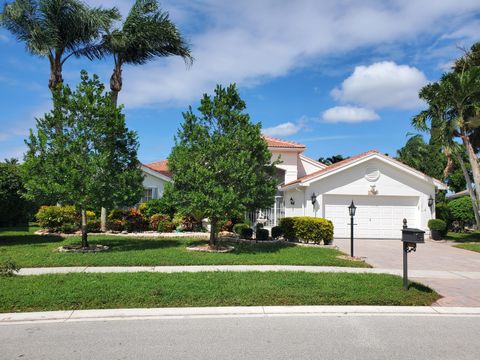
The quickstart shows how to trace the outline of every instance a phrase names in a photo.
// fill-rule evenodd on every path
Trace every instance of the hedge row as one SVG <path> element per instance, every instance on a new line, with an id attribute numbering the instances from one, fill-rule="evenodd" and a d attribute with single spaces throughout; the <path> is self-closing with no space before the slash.
<path id="1" fill-rule="evenodd" d="M 301 241 L 319 243 L 322 241 L 326 244 L 330 244 L 333 240 L 333 223 L 329 220 L 321 218 L 303 217 L 289 217 L 281 219 L 280 224 L 283 231 L 284 238 L 290 241 Z"/>

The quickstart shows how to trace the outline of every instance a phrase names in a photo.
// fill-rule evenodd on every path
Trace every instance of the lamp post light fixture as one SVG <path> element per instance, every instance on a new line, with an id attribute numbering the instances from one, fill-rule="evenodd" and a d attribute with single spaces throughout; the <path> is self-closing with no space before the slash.
<path id="1" fill-rule="evenodd" d="M 353 201 L 353 199 L 348 209 L 350 217 L 351 235 L 351 256 L 353 259 L 354 255 L 354 218 L 356 211 L 356 207 Z"/>
<path id="2" fill-rule="evenodd" d="M 313 206 L 315 206 L 317 195 L 316 197 L 315 191 L 311 196 L 311 201 Z"/>
<path id="3" fill-rule="evenodd" d="M 295 205 L 295 199 L 294 201 L 293 197 L 290 198 L 290 203 L 291 205 Z"/>
<path id="4" fill-rule="evenodd" d="M 428 200 L 428 205 L 431 209 L 434 203 L 434 200 L 432 196 L 431 194 Z"/>

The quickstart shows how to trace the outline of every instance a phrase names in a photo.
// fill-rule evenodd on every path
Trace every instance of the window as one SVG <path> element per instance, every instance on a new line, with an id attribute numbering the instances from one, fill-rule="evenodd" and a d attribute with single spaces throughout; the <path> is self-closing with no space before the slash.
<path id="1" fill-rule="evenodd" d="M 141 203 L 146 202 L 153 199 L 153 192 L 154 194 L 153 188 L 145 188 L 144 191 L 144 193 L 141 200 Z"/>

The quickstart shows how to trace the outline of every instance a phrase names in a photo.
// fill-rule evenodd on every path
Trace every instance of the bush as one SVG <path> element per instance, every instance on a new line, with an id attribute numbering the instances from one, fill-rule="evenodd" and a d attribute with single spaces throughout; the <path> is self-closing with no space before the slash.
<path id="1" fill-rule="evenodd" d="M 73 232 L 79 228 L 78 223 L 79 217 L 73 206 L 42 206 L 36 214 L 36 218 L 39 226 L 50 231 L 55 232 Z"/>
<path id="2" fill-rule="evenodd" d="M 139 205 L 139 209 L 140 213 L 146 218 L 150 218 L 156 214 L 168 214 L 171 218 L 174 214 L 174 210 L 166 197 L 165 196 L 159 199 L 153 199 Z"/>
<path id="3" fill-rule="evenodd" d="M 195 216 L 189 214 L 184 217 L 183 228 L 186 231 L 203 231 L 203 228 L 201 220 L 199 222 Z"/>
<path id="4" fill-rule="evenodd" d="M 107 224 L 106 224 L 108 229 L 114 231 L 121 231 L 125 230 L 125 224 L 126 224 L 125 220 L 113 219 L 114 220 L 111 219 L 107 220 Z"/>
<path id="5" fill-rule="evenodd" d="M 169 215 L 161 214 L 155 214 L 150 217 L 150 222 L 149 220 L 151 230 L 158 231 L 159 223 L 162 222 L 170 222 L 171 220 Z"/>
<path id="6" fill-rule="evenodd" d="M 220 231 L 223 231 L 232 232 L 233 226 L 234 226 L 232 221 L 231 220 L 227 220 L 223 222 L 222 222 L 220 227 Z"/>
<path id="7" fill-rule="evenodd" d="M 450 225 L 452 221 L 452 216 L 449 208 L 447 203 L 440 203 L 436 204 L 435 209 L 436 219 L 440 219 L 446 222 L 447 228 L 450 228 Z"/>
<path id="8" fill-rule="evenodd" d="M 95 233 L 96 232 L 100 232 L 101 230 L 101 223 L 99 219 L 93 218 L 95 219 L 87 219 L 87 231 Z"/>
<path id="9" fill-rule="evenodd" d="M 470 224 L 475 221 L 475 216 L 470 196 L 466 196 L 461 198 L 455 199 L 448 203 L 448 208 L 450 212 L 452 221 L 458 221 L 462 226 Z"/>
<path id="10" fill-rule="evenodd" d="M 268 229 L 267 229 L 259 228 L 261 229 L 257 229 L 256 234 L 256 240 L 260 240 L 260 241 L 264 240 L 268 240 L 269 236 L 269 232 Z"/>
<path id="11" fill-rule="evenodd" d="M 252 229 L 248 227 L 246 228 L 241 228 L 240 233 L 240 237 L 244 239 L 252 239 L 253 233 L 253 229 Z"/>
<path id="12" fill-rule="evenodd" d="M 233 232 L 240 235 L 242 230 L 242 229 L 246 229 L 249 228 L 249 225 L 244 223 L 238 223 L 233 226 Z"/>
<path id="13" fill-rule="evenodd" d="M 158 224 L 157 232 L 172 232 L 175 228 L 174 224 L 170 221 L 168 220 L 164 220 L 166 221 L 160 221 Z"/>
<path id="14" fill-rule="evenodd" d="M 312 241 L 319 244 L 323 239 L 324 244 L 330 244 L 333 240 L 333 223 L 329 220 L 321 218 L 303 217 L 292 217 L 281 219 L 280 224 L 284 234 L 284 237 L 292 241 L 302 240 L 307 242 Z"/>
<path id="15" fill-rule="evenodd" d="M 432 231 L 437 231 L 442 233 L 445 232 L 446 228 L 446 222 L 440 219 L 430 219 L 428 222 L 428 228 Z"/>
<path id="16" fill-rule="evenodd" d="M 108 217 L 107 225 L 110 230 L 117 231 L 121 231 L 125 230 L 131 232 L 145 231 L 148 227 L 148 223 L 139 211 L 135 209 L 121 210 L 123 209 L 112 209 Z"/>
<path id="17" fill-rule="evenodd" d="M 184 215 L 178 213 L 173 217 L 172 221 L 174 228 L 180 230 L 184 230 L 184 226 L 185 219 Z"/>
<path id="18" fill-rule="evenodd" d="M 5 259 L 0 262 L 0 277 L 3 276 L 13 276 L 16 272 L 20 270 L 19 266 L 12 260 L 10 259 Z"/>
<path id="19" fill-rule="evenodd" d="M 281 227 L 279 226 L 273 226 L 271 230 L 271 236 L 273 239 L 277 239 L 283 235 L 283 231 Z"/>

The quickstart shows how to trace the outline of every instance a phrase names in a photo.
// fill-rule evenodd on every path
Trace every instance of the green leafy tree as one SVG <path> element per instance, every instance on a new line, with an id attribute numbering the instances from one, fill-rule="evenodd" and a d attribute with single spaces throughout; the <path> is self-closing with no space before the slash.
<path id="1" fill-rule="evenodd" d="M 6 226 L 23 225 L 27 224 L 35 209 L 35 207 L 33 203 L 23 198 L 22 196 L 25 191 L 24 185 L 21 174 L 21 167 L 15 159 L 10 159 L 0 164 L 0 226 Z"/>
<path id="2" fill-rule="evenodd" d="M 111 27 L 112 22 L 118 19 L 120 15 L 117 9 L 105 9 L 97 7 L 93 8 L 78 0 L 16 0 L 11 3 L 6 3 L 0 18 L 0 25 L 8 29 L 19 41 L 24 42 L 28 51 L 34 55 L 48 58 L 50 65 L 49 87 L 52 91 L 63 82 L 62 71 L 65 63 L 71 56 L 79 56 L 82 51 L 93 46 L 103 31 Z"/>
<path id="3" fill-rule="evenodd" d="M 211 220 L 210 245 L 216 246 L 218 226 L 221 221 L 254 208 L 269 206 L 273 203 L 276 190 L 275 165 L 270 163 L 271 156 L 266 143 L 261 134 L 261 125 L 251 123 L 249 115 L 245 112 L 246 104 L 240 97 L 235 85 L 231 85 L 227 88 L 217 85 L 214 96 L 204 95 L 198 108 L 199 114 L 194 113 L 191 108 L 183 114 L 184 121 L 175 140 L 175 145 L 169 158 L 169 168 L 173 175 L 173 191 L 179 211 L 189 214 L 201 214 Z"/>
<path id="4" fill-rule="evenodd" d="M 471 224 L 475 220 L 474 213 L 471 201 L 468 197 L 461 197 L 463 198 L 454 199 L 448 203 L 448 208 L 452 221 L 458 221 L 463 225 Z"/>
<path id="5" fill-rule="evenodd" d="M 122 68 L 124 64 L 142 65 L 158 57 L 180 56 L 189 64 L 193 61 L 188 45 L 175 25 L 169 18 L 168 12 L 162 11 L 159 6 L 157 0 L 136 0 L 121 27 L 108 32 L 99 44 L 86 48 L 81 53 L 91 58 L 101 58 L 107 55 L 113 55 L 114 69 L 110 81 L 110 87 L 114 103 L 117 103 L 118 95 L 122 88 L 123 83 L 122 76 Z"/>
<path id="6" fill-rule="evenodd" d="M 57 106 L 43 117 L 37 120 L 37 133 L 32 131 L 27 141 L 28 149 L 24 163 L 27 197 L 35 199 L 53 198 L 58 199 L 61 203 L 74 205 L 81 214 L 82 222 L 82 247 L 88 247 L 86 209 L 97 208 L 105 204 L 109 206 L 129 206 L 135 204 L 141 196 L 143 177 L 137 157 L 138 142 L 136 133 L 126 128 L 124 114 L 112 102 L 110 93 L 104 93 L 104 87 L 95 74 L 91 80 L 85 71 L 81 72 L 81 81 L 74 92 L 66 85 L 54 93 Z M 57 125 L 61 125 L 61 131 L 56 131 Z"/>
<path id="7" fill-rule="evenodd" d="M 348 159 L 350 157 L 344 157 L 343 155 L 339 154 L 338 155 L 334 155 L 330 157 L 324 158 L 326 157 L 320 157 L 318 160 L 319 162 L 324 164 L 328 166 L 341 161 Z"/>

